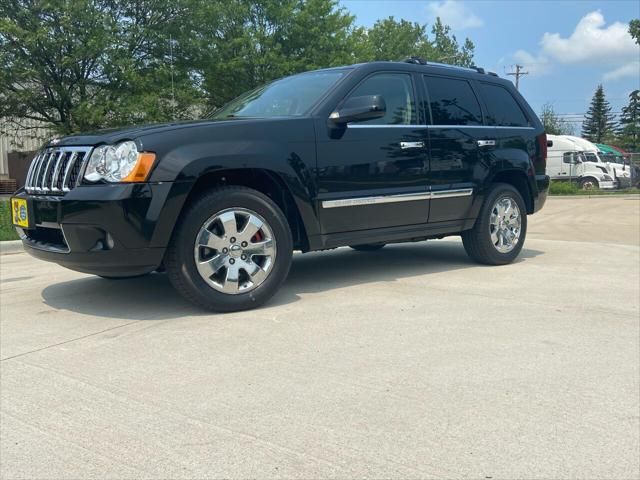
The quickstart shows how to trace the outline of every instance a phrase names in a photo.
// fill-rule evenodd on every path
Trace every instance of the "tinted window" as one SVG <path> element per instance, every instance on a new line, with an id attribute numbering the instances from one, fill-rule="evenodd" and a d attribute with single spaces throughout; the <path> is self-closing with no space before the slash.
<path id="1" fill-rule="evenodd" d="M 320 71 L 301 74 L 283 78 L 245 93 L 214 113 L 213 118 L 244 117 L 262 117 L 299 116 L 304 114 L 341 78 L 349 72 L 346 70 L 335 70 L 331 71 Z"/>
<path id="2" fill-rule="evenodd" d="M 437 125 L 482 125 L 482 116 L 480 106 L 476 97 L 471 87 L 467 81 L 440 77 L 425 77 L 429 98 L 429 102 L 432 118 L 432 124 Z"/>
<path id="3" fill-rule="evenodd" d="M 520 107 L 509 91 L 501 86 L 483 83 L 481 83 L 480 88 L 488 110 L 488 125 L 524 127 L 529 126 L 528 120 Z"/>
<path id="4" fill-rule="evenodd" d="M 416 124 L 416 110 L 415 101 L 411 77 L 405 74 L 398 74 L 386 73 L 373 75 L 367 79 L 357 87 L 354 91 L 350 93 L 349 97 L 354 97 L 372 95 L 380 95 L 384 98 L 386 105 L 386 113 L 384 117 L 361 122 L 359 124 Z"/>

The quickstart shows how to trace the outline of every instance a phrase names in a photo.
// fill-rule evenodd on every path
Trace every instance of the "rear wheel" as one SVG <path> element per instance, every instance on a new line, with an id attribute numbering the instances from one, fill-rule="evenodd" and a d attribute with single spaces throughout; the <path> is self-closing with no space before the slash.
<path id="1" fill-rule="evenodd" d="M 384 244 L 364 244 L 360 245 L 354 245 L 349 247 L 357 251 L 361 251 L 365 252 L 376 251 L 381 249 L 386 245 Z"/>
<path id="2" fill-rule="evenodd" d="M 288 274 L 292 256 L 292 242 L 291 233 L 285 216 L 273 201 L 261 193 L 245 187 L 223 187 L 211 191 L 186 208 L 182 219 L 176 227 L 174 236 L 167 252 L 165 264 L 168 276 L 173 285 L 185 298 L 206 309 L 223 312 L 243 310 L 257 307 L 271 298 L 279 288 Z"/>
<path id="3" fill-rule="evenodd" d="M 526 234 L 527 224 L 526 207 L 521 195 L 513 186 L 506 184 L 496 184 L 489 190 L 473 229 L 462 232 L 463 245 L 468 255 L 477 262 L 490 265 L 502 265 L 512 262 L 518 255 L 522 249 Z"/>

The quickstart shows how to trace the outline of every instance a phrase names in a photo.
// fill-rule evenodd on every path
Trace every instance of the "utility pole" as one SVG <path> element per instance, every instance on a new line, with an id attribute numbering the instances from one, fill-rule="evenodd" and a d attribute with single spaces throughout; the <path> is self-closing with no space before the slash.
<path id="1" fill-rule="evenodd" d="M 520 77 L 529 74 L 529 72 L 525 72 L 521 70 L 525 67 L 517 64 L 515 67 L 516 71 L 514 72 L 508 72 L 507 75 L 514 76 L 515 76 L 515 85 L 517 90 L 519 90 L 519 81 Z"/>

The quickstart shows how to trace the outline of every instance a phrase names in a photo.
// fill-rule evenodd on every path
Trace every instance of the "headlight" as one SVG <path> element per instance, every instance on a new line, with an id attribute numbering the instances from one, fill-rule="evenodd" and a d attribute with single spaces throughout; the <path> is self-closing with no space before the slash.
<path id="1" fill-rule="evenodd" d="M 603 174 L 603 181 L 613 181 L 613 178 L 609 175 L 605 174 L 604 176 Z"/>
<path id="2" fill-rule="evenodd" d="M 117 182 L 136 182 L 145 181 L 155 160 L 155 155 L 151 153 L 142 153 L 138 152 L 135 142 L 131 141 L 127 141 L 114 145 L 106 145 L 95 148 L 88 162 L 85 172 L 84 178 L 91 182 L 97 182 L 103 180 L 114 183 Z"/>

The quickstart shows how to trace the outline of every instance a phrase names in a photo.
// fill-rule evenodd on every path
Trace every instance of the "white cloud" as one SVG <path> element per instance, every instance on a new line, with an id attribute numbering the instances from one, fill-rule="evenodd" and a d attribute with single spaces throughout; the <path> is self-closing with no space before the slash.
<path id="1" fill-rule="evenodd" d="M 524 50 L 517 50 L 512 57 L 515 62 L 523 66 L 525 70 L 534 76 L 544 75 L 550 72 L 551 66 L 548 59 L 542 55 L 535 56 Z"/>
<path id="2" fill-rule="evenodd" d="M 453 0 L 446 0 L 438 2 L 432 2 L 427 6 L 427 10 L 431 18 L 440 17 L 443 23 L 450 26 L 454 30 L 461 30 L 480 27 L 484 26 L 484 21 L 468 9 L 462 2 Z"/>
<path id="3" fill-rule="evenodd" d="M 640 48 L 629 35 L 627 24 L 616 22 L 605 27 L 605 20 L 600 11 L 593 11 L 584 16 L 578 23 L 573 33 L 567 38 L 562 38 L 559 33 L 545 33 L 540 42 L 544 54 L 562 63 L 614 63 L 636 59 L 640 54 Z"/>
<path id="4" fill-rule="evenodd" d="M 633 61 L 629 63 L 618 68 L 608 72 L 603 75 L 603 81 L 614 81 L 626 77 L 633 77 L 640 78 L 640 61 Z"/>

